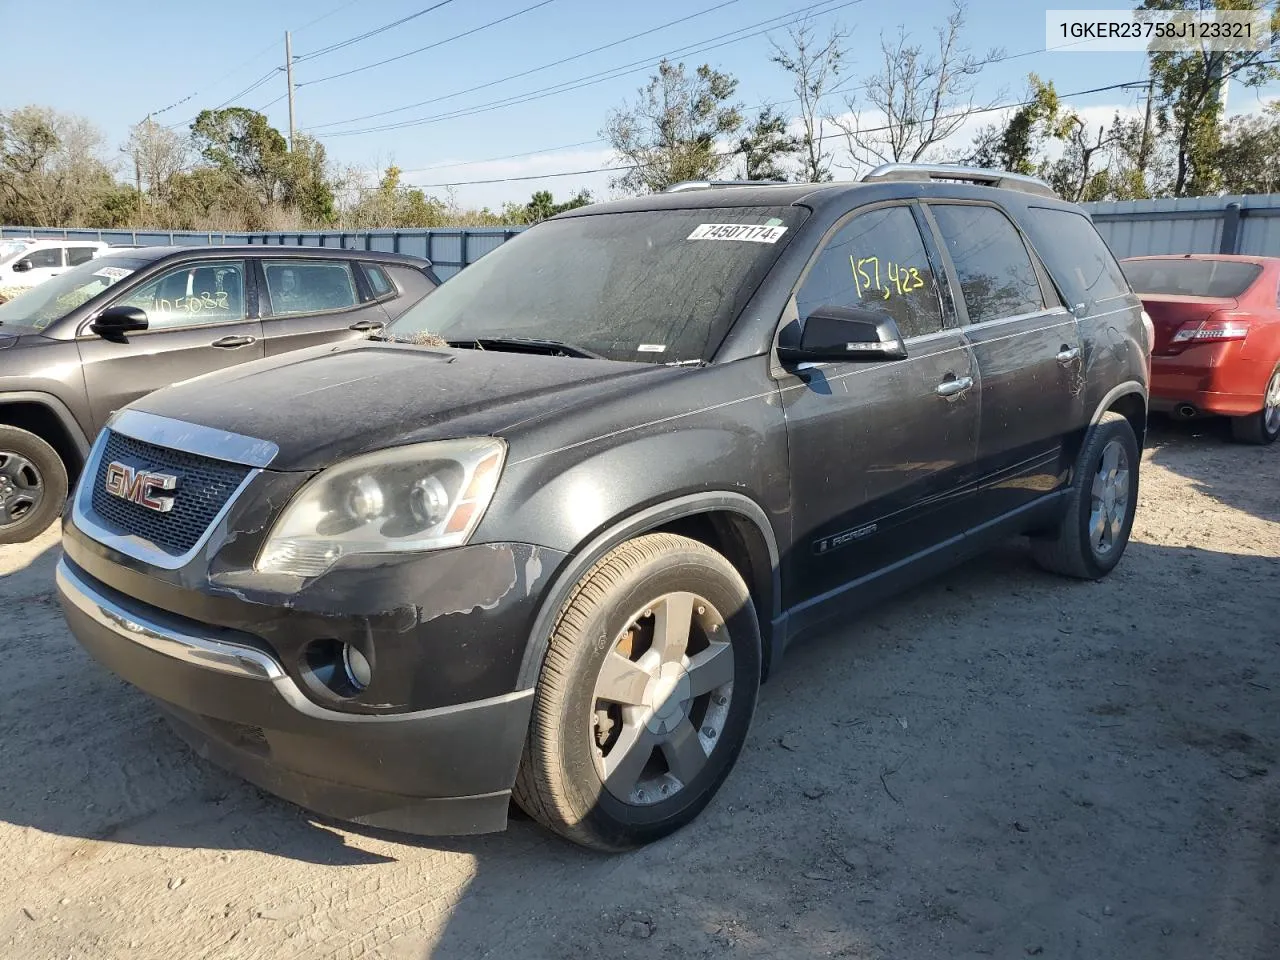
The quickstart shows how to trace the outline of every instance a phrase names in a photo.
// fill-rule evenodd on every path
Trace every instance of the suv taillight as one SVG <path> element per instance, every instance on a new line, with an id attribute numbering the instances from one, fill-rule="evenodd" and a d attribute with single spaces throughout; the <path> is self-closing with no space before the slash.
<path id="1" fill-rule="evenodd" d="M 1218 314 L 1204 321 L 1192 321 L 1184 324 L 1174 335 L 1170 341 L 1171 345 L 1188 345 L 1200 343 L 1211 343 L 1244 340 L 1249 332 L 1249 325 L 1246 318 L 1222 314 Z"/>

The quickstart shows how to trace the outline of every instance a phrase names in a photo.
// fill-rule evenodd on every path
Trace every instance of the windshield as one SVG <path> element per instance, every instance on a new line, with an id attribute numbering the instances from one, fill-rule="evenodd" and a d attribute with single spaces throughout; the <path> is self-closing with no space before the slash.
<path id="1" fill-rule="evenodd" d="M 445 283 L 387 328 L 387 336 L 409 340 L 433 334 L 452 342 L 498 337 L 532 338 L 562 342 L 609 359 L 664 363 L 704 359 L 717 345 L 807 213 L 800 207 L 733 207 L 589 215 L 545 222 L 508 241 Z"/>
<path id="2" fill-rule="evenodd" d="M 10 261 L 15 259 L 31 245 L 31 241 L 10 239 L 8 240 L 0 240 L 0 265 L 6 264 Z"/>
<path id="3" fill-rule="evenodd" d="M 112 257 L 109 264 L 102 259 L 92 260 L 71 269 L 20 294 L 13 299 L 0 305 L 0 324 L 6 326 L 23 326 L 41 330 L 145 265 L 146 261 L 130 258 Z"/>
<path id="4" fill-rule="evenodd" d="M 1260 275 L 1262 268 L 1259 264 L 1235 261 L 1178 258 L 1129 259 L 1122 262 L 1122 268 L 1132 287 L 1139 294 L 1232 298 L 1242 295 Z"/>

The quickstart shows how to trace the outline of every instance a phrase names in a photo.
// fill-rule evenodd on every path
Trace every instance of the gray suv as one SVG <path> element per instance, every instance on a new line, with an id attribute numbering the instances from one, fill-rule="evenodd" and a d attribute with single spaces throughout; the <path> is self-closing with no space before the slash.
<path id="1" fill-rule="evenodd" d="M 363 337 L 402 314 L 440 284 L 427 260 L 398 254 L 294 247 L 221 246 L 189 248 L 157 247 L 114 251 L 72 268 L 0 306 L 0 544 L 26 541 L 39 534 L 57 517 L 95 436 L 113 411 L 155 389 L 202 374 L 303 347 Z"/>
<path id="2" fill-rule="evenodd" d="M 795 639 L 1011 537 L 1031 535 L 1035 560 L 1060 575 L 1099 580 L 1121 562 L 1137 504 L 1151 339 L 1139 301 L 1086 214 L 1037 181 L 996 172 L 892 166 L 857 183 L 707 186 L 589 206 L 545 221 L 503 244 L 368 340 L 305 350 L 160 390 L 122 409 L 98 436 L 65 521 L 57 585 L 70 629 L 94 658 L 150 696 L 198 753 L 311 810 L 368 825 L 433 835 L 502 829 L 512 800 L 545 826 L 583 845 L 615 851 L 651 841 L 692 820 L 722 784 L 747 738 L 759 687 Z"/>

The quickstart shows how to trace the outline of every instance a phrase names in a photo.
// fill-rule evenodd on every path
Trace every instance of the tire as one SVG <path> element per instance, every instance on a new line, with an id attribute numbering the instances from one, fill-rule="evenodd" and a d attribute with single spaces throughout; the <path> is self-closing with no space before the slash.
<path id="1" fill-rule="evenodd" d="M 514 792 L 515 800 L 533 819 L 576 844 L 608 852 L 632 849 L 668 835 L 696 818 L 720 787 L 740 753 L 755 708 L 761 673 L 761 634 L 748 589 L 740 574 L 723 556 L 698 541 L 670 534 L 647 534 L 620 545 L 596 563 L 575 588 L 556 622 L 535 694 L 531 723 Z M 632 704 L 626 707 L 601 695 L 602 691 Z M 680 662 L 673 658 L 682 648 L 687 655 Z"/>
<path id="2" fill-rule="evenodd" d="M 66 468 L 58 454 L 47 442 L 34 434 L 12 426 L 0 425 L 0 545 L 26 542 L 38 536 L 60 515 L 68 493 L 68 478 Z"/>
<path id="3" fill-rule="evenodd" d="M 1090 431 L 1075 464 L 1065 512 L 1056 531 L 1031 541 L 1033 557 L 1042 568 L 1061 575 L 1080 579 L 1097 580 L 1107 575 L 1119 562 L 1127 545 L 1136 511 L 1140 464 L 1140 456 L 1133 428 L 1122 415 L 1109 411 Z M 1101 502 L 1095 502 L 1095 481 L 1100 480 L 1106 457 L 1112 457 L 1123 465 L 1127 476 L 1120 478 L 1116 470 L 1112 500 L 1107 500 L 1105 480 L 1100 486 L 1102 493 Z M 1097 516 L 1094 509 L 1100 509 L 1112 522 L 1104 522 L 1102 538 L 1096 531 Z"/>
<path id="4" fill-rule="evenodd" d="M 1263 393 L 1263 408 L 1258 412 L 1248 416 L 1231 418 L 1232 437 L 1236 442 L 1263 445 L 1274 443 L 1280 436 L 1280 365 L 1277 365 Z"/>

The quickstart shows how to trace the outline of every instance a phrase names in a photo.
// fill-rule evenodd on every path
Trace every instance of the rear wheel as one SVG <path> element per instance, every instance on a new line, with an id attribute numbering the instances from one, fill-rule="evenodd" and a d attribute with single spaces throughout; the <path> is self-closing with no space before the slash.
<path id="1" fill-rule="evenodd" d="M 1270 444 L 1280 438 L 1280 365 L 1278 365 L 1266 387 L 1263 398 L 1263 406 L 1260 411 L 1249 416 L 1231 418 L 1232 436 L 1237 442 L 1257 444 Z"/>
<path id="2" fill-rule="evenodd" d="M 648 534 L 621 545 L 596 564 L 582 580 L 559 616 L 538 684 L 529 732 L 514 797 L 535 820 L 578 844 L 604 850 L 623 850 L 659 839 L 691 821 L 704 808 L 724 780 L 740 752 L 755 706 L 760 674 L 760 631 L 747 587 L 736 569 L 722 556 L 700 542 L 669 534 Z"/>
<path id="3" fill-rule="evenodd" d="M 68 480 L 65 467 L 55 449 L 35 434 L 12 426 L 0 425 L 0 544 L 12 544 L 31 540 L 46 529 L 60 515 L 68 490 Z"/>
<path id="4" fill-rule="evenodd" d="M 1078 457 L 1064 515 L 1054 536 L 1032 540 L 1032 554 L 1040 566 L 1052 572 L 1081 579 L 1101 579 L 1117 565 L 1126 548 L 1136 511 L 1140 460 L 1135 434 L 1126 417 L 1109 411 L 1090 432 Z"/>

